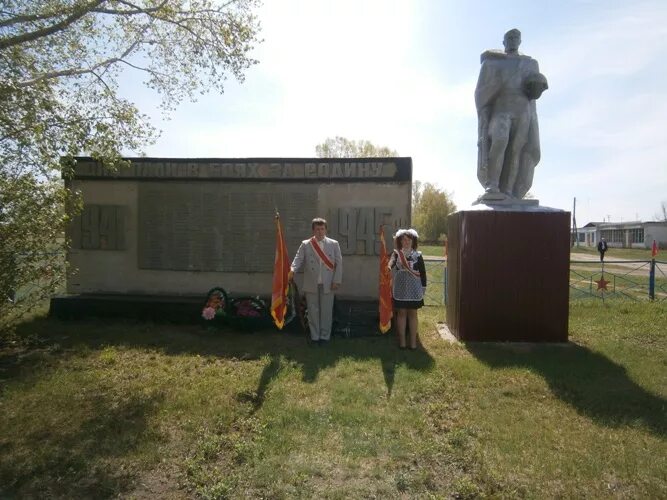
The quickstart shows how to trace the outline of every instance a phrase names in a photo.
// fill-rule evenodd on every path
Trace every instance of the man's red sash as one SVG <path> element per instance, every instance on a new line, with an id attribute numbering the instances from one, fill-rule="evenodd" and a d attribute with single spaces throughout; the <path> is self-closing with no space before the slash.
<path id="1" fill-rule="evenodd" d="M 331 262 L 327 256 L 320 247 L 316 238 L 313 236 L 310 240 L 311 245 L 323 263 L 327 267 L 332 271 L 334 270 L 334 263 Z"/>
<path id="2" fill-rule="evenodd" d="M 414 271 L 407 261 L 407 260 L 402 250 L 398 250 L 399 257 L 401 261 L 402 266 L 416 277 L 420 277 L 421 276 L 419 272 L 418 271 Z"/>

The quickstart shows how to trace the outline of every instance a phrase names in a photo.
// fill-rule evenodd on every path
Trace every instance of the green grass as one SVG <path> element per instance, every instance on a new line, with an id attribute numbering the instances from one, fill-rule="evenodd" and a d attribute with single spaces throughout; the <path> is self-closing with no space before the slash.
<path id="1" fill-rule="evenodd" d="M 592 301 L 572 304 L 570 314 L 571 343 L 564 345 L 446 343 L 436 334 L 436 322 L 444 317 L 441 308 L 427 307 L 420 311 L 422 349 L 416 352 L 398 351 L 392 337 L 336 339 L 326 348 L 309 348 L 299 333 L 211 331 L 198 327 L 126 322 L 93 321 L 64 323 L 39 317 L 23 324 L 14 339 L 6 339 L 0 351 L 0 497 L 259 498 L 471 498 L 475 497 L 530 498 L 659 498 L 667 496 L 667 305 L 654 303 L 616 303 L 613 307 Z"/>
<path id="2" fill-rule="evenodd" d="M 431 256 L 444 257 L 444 245 L 420 245 L 418 249 L 420 251 L 424 254 L 422 255 Z"/>

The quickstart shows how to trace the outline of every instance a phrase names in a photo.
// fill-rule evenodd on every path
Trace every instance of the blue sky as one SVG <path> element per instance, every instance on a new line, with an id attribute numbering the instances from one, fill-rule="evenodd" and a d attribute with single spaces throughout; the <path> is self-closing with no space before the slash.
<path id="1" fill-rule="evenodd" d="M 574 196 L 577 200 L 577 225 L 609 218 L 613 221 L 653 220 L 667 196 L 667 1 L 537 1 L 527 2 L 403 0 L 266 0 L 258 12 L 264 41 L 253 54 L 260 63 L 248 71 L 243 85 L 229 79 L 225 94 L 204 96 L 196 103 L 182 103 L 168 120 L 162 120 L 151 97 L 138 87 L 129 89 L 163 132 L 159 141 L 145 152 L 152 157 L 315 157 L 315 145 L 337 135 L 353 139 L 367 139 L 380 146 L 388 146 L 413 159 L 413 178 L 434 183 L 451 193 L 459 209 L 467 207 L 483 191 L 476 178 L 477 122 L 473 93 L 479 70 L 479 56 L 485 49 L 502 49 L 503 33 L 515 27 L 523 31 L 520 51 L 537 59 L 550 87 L 538 102 L 542 154 L 531 192 L 543 205 L 571 210 Z"/>

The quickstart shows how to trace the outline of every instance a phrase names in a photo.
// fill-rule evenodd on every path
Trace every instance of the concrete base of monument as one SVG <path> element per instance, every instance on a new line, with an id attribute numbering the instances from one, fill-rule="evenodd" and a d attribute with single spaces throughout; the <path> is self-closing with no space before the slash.
<path id="1" fill-rule="evenodd" d="M 148 321 L 187 324 L 203 324 L 201 315 L 205 297 L 198 295 L 185 295 L 175 296 L 167 295 L 111 294 L 88 294 L 56 296 L 51 299 L 49 315 L 62 320 L 73 320 L 89 318 L 127 318 Z M 378 300 L 365 300 L 337 298 L 334 304 L 333 337 L 352 337 L 380 335 L 378 327 Z M 297 316 L 283 329 L 290 332 L 306 334 Z M 268 320 L 265 328 L 270 331 L 273 327 Z M 266 303 L 270 303 L 270 297 L 259 297 L 264 299 Z"/>
<path id="2" fill-rule="evenodd" d="M 437 330 L 440 337 L 445 341 L 451 343 L 459 343 L 459 340 L 452 333 L 449 328 L 447 324 L 443 322 L 438 322 L 437 326 Z"/>
<path id="3" fill-rule="evenodd" d="M 49 315 L 62 320 L 68 320 L 90 318 L 128 318 L 161 322 L 184 323 L 200 322 L 203 303 L 206 297 L 198 296 L 176 296 L 132 294 L 100 294 L 67 295 L 51 297 Z"/>
<path id="4" fill-rule="evenodd" d="M 473 206 L 481 204 L 490 206 L 511 207 L 520 210 L 525 207 L 535 207 L 539 206 L 539 200 L 535 199 L 520 199 L 514 198 L 503 193 L 484 193 L 478 197 Z"/>
<path id="5" fill-rule="evenodd" d="M 449 250 L 447 324 L 452 334 L 463 341 L 565 342 L 568 338 L 570 213 L 565 211 L 545 210 L 527 210 L 517 211 L 488 209 L 459 211 L 448 218 L 448 244 Z"/>

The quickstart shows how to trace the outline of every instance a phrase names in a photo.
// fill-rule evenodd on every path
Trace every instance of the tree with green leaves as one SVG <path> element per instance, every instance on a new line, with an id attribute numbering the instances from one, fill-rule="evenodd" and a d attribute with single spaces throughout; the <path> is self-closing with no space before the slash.
<path id="1" fill-rule="evenodd" d="M 447 234 L 447 217 L 452 213 L 456 211 L 456 206 L 452 200 L 450 194 L 440 189 L 434 184 L 428 182 L 424 183 L 416 180 L 413 184 L 413 212 L 412 217 L 413 225 L 418 231 L 422 240 L 430 242 L 442 241 L 443 237 Z"/>
<path id="2" fill-rule="evenodd" d="M 161 97 L 162 108 L 167 112 L 184 99 L 195 99 L 198 94 L 212 90 L 223 91 L 226 78 L 230 74 L 242 81 L 246 69 L 257 62 L 248 56 L 256 41 L 259 27 L 252 10 L 258 0 L 234 0 L 221 3 L 210 0 L 50 0 L 37 2 L 25 0 L 5 0 L 0 13 L 0 168 L 16 173 L 29 170 L 49 174 L 60 169 L 60 156 L 71 157 L 86 152 L 113 165 L 123 151 L 137 151 L 155 138 L 156 132 L 135 104 L 122 97 L 117 83 L 121 72 L 130 72 Z"/>
<path id="3" fill-rule="evenodd" d="M 384 146 L 377 146 L 366 140 L 351 140 L 344 137 L 337 136 L 334 138 L 327 138 L 325 142 L 316 146 L 316 155 L 320 158 L 350 158 L 373 157 L 397 157 L 398 153 L 396 151 Z"/>
<path id="4" fill-rule="evenodd" d="M 75 203 L 60 182 L 40 179 L 30 173 L 12 178 L 0 174 L 0 333 L 13 324 L 38 304 L 56 292 L 62 292 L 63 278 L 66 272 L 64 231 L 69 218 L 66 214 L 65 205 Z M 79 206 L 71 206 L 69 211 L 74 212 Z"/>
<path id="5" fill-rule="evenodd" d="M 125 164 L 121 155 L 138 154 L 157 138 L 158 133 L 136 104 L 123 96 L 118 78 L 123 74 L 131 75 L 159 96 L 162 110 L 166 115 L 185 99 L 195 100 L 198 95 L 211 91 L 223 92 L 226 80 L 230 75 L 243 82 L 245 70 L 257 62 L 249 56 L 258 39 L 259 24 L 254 12 L 259 0 L 47 0 L 41 1 L 5 0 L 0 3 L 0 185 L 2 197 L 0 208 L 0 263 L 3 267 L 0 285 L 0 319 L 16 298 L 16 291 L 36 285 L 34 274 L 25 271 L 42 265 L 44 257 L 36 254 L 34 248 L 52 249 L 78 203 L 70 203 L 59 177 L 68 174 L 77 155 L 91 155 L 109 168 L 118 168 Z M 43 224 L 39 217 L 47 213 L 51 224 Z"/>

